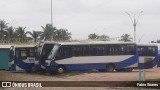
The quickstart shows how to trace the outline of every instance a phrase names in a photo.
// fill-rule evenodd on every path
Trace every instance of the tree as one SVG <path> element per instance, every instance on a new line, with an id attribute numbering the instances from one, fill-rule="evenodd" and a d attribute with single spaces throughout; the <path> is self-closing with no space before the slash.
<path id="1" fill-rule="evenodd" d="M 54 27 L 50 24 L 46 24 L 45 27 L 41 26 L 43 30 L 43 32 L 41 36 L 41 40 L 43 37 L 44 41 L 49 40 L 51 41 L 53 38 L 54 36 L 55 38 L 55 34 L 56 28 Z"/>
<path id="2" fill-rule="evenodd" d="M 4 20 L 0 20 L 0 39 L 3 40 L 5 36 L 5 32 L 8 26 L 7 27 L 8 22 L 7 24 Z"/>
<path id="3" fill-rule="evenodd" d="M 99 36 L 97 34 L 93 33 L 94 34 L 89 34 L 88 37 L 88 39 L 95 39 Z"/>
<path id="4" fill-rule="evenodd" d="M 38 37 L 40 36 L 42 32 L 38 31 L 31 31 L 33 32 L 27 31 L 26 33 L 31 35 L 31 36 L 35 43 L 36 42 L 37 42 Z"/>
<path id="5" fill-rule="evenodd" d="M 71 39 L 71 33 L 69 33 L 67 29 L 60 29 L 55 31 L 55 35 L 54 40 L 61 41 L 63 41 Z"/>
<path id="6" fill-rule="evenodd" d="M 88 39 L 95 39 L 103 41 L 109 41 L 109 36 L 105 35 L 106 34 L 100 35 L 93 33 L 94 34 L 89 34 L 88 37 Z"/>
<path id="7" fill-rule="evenodd" d="M 105 35 L 100 35 L 102 36 L 98 36 L 97 39 L 99 39 L 103 41 L 109 41 L 109 36 Z"/>
<path id="8" fill-rule="evenodd" d="M 156 40 L 158 41 L 151 41 L 151 43 L 160 43 L 160 40 Z"/>
<path id="9" fill-rule="evenodd" d="M 19 27 L 17 28 L 16 29 L 15 34 L 16 38 L 17 38 L 21 41 L 19 42 L 24 42 L 25 37 L 26 39 L 26 35 L 25 28 L 27 27 Z"/>
<path id="10" fill-rule="evenodd" d="M 7 39 L 9 42 L 13 40 L 10 39 L 14 38 L 15 34 L 14 33 L 14 28 L 11 26 L 7 28 L 6 31 L 6 35 Z"/>
<path id="11" fill-rule="evenodd" d="M 157 43 L 160 43 L 160 40 L 157 40 Z"/>
<path id="12" fill-rule="evenodd" d="M 132 37 L 128 34 L 123 34 L 121 37 L 121 39 L 119 41 L 129 42 L 132 41 Z"/>

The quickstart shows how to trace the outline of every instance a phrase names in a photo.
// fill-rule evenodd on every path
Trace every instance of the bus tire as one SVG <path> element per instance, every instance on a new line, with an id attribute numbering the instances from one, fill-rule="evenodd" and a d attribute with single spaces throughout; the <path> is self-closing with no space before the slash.
<path id="1" fill-rule="evenodd" d="M 61 74 L 65 72 L 66 71 L 64 66 L 58 66 L 56 69 L 56 73 L 59 74 Z"/>
<path id="2" fill-rule="evenodd" d="M 35 66 L 33 64 L 30 68 L 31 72 L 36 72 L 37 71 Z"/>
<path id="3" fill-rule="evenodd" d="M 30 70 L 24 70 L 28 73 L 31 73 Z"/>
<path id="4" fill-rule="evenodd" d="M 106 69 L 107 72 L 113 72 L 115 68 L 114 64 L 107 64 Z"/>

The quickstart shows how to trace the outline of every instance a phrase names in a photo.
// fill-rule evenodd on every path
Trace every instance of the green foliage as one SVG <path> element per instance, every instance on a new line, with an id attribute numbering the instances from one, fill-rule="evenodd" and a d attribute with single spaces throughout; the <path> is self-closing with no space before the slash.
<path id="1" fill-rule="evenodd" d="M 7 24 L 4 20 L 0 20 L 0 40 L 4 39 L 6 35 L 6 30 L 8 26 L 7 27 L 8 23 Z"/>
<path id="2" fill-rule="evenodd" d="M 40 40 L 49 41 L 55 40 L 58 41 L 66 41 L 70 39 L 71 39 L 71 33 L 69 33 L 67 29 L 58 29 L 55 27 L 54 27 L 50 24 L 46 24 L 45 26 L 41 26 L 43 31 L 35 31 L 35 30 L 31 32 L 29 31 L 24 30 L 26 29 L 26 27 L 22 27 L 20 26 L 16 28 L 12 27 L 13 26 L 8 26 L 8 22 L 7 24 L 4 20 L 0 20 L 0 43 L 29 43 L 27 42 L 32 43 L 29 41 L 33 41 L 31 42 L 35 43 Z M 31 37 L 26 37 L 28 36 L 27 34 L 31 35 L 29 36 Z"/>
<path id="3" fill-rule="evenodd" d="M 55 37 L 53 39 L 57 41 L 65 41 L 71 39 L 71 33 L 69 33 L 67 29 L 58 29 L 60 30 L 56 30 L 55 33 Z"/>
<path id="4" fill-rule="evenodd" d="M 88 39 L 96 40 L 103 41 L 109 41 L 110 37 L 109 39 L 109 36 L 105 35 L 100 35 L 93 33 L 94 34 L 89 34 L 88 37 Z"/>
<path id="5" fill-rule="evenodd" d="M 51 40 L 60 41 L 65 41 L 71 39 L 71 33 L 69 33 L 67 29 L 57 29 L 56 27 L 52 27 L 52 25 L 50 24 L 46 24 L 46 26 L 45 27 L 41 26 L 43 30 L 42 34 L 41 35 L 41 39 L 43 39 L 45 41 L 53 41 Z"/>
<path id="6" fill-rule="evenodd" d="M 27 34 L 30 34 L 32 39 L 35 41 L 33 42 L 37 42 L 37 41 L 42 33 L 43 32 L 37 31 L 31 31 L 33 32 L 27 31 Z"/>
<path id="7" fill-rule="evenodd" d="M 157 40 L 157 43 L 160 43 L 160 40 Z"/>
<path id="8" fill-rule="evenodd" d="M 132 37 L 128 34 L 124 34 L 120 37 L 122 38 L 118 41 L 130 42 L 132 41 Z"/>
<path id="9" fill-rule="evenodd" d="M 52 40 L 55 35 L 56 28 L 51 25 L 52 24 L 46 24 L 45 27 L 41 26 L 43 30 L 41 37 L 41 39 L 45 40 L 43 41 L 49 40 L 47 41 L 52 41 Z"/>

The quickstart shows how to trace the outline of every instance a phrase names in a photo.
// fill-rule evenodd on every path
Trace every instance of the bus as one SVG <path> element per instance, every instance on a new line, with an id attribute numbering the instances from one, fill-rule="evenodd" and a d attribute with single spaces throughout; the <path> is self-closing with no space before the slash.
<path id="1" fill-rule="evenodd" d="M 160 67 L 160 50 L 158 50 L 158 67 Z"/>
<path id="2" fill-rule="evenodd" d="M 132 71 L 134 67 L 135 68 L 138 67 L 138 54 L 137 45 L 134 43 L 55 43 L 53 48 L 47 58 L 48 59 L 43 59 L 43 63 L 45 63 L 45 67 L 47 71 L 51 73 L 54 72 L 61 74 L 59 73 L 64 73 L 65 71 L 84 70 L 91 70 L 95 69 L 99 71 L 106 71 L 111 72 L 115 70 L 118 71 L 124 70 L 127 71 Z"/>
<path id="3" fill-rule="evenodd" d="M 10 52 L 10 69 L 14 71 L 18 71 L 25 70 L 26 72 L 30 72 L 34 70 L 34 65 L 36 62 L 36 58 L 35 60 L 36 54 L 36 49 L 34 45 L 15 45 L 11 47 Z"/>
<path id="4" fill-rule="evenodd" d="M 139 63 L 138 68 L 145 69 L 150 69 L 158 66 L 158 45 L 156 44 L 138 44 L 138 49 L 139 59 Z"/>
<path id="5" fill-rule="evenodd" d="M 156 44 L 158 45 L 158 67 L 160 67 L 160 44 Z"/>

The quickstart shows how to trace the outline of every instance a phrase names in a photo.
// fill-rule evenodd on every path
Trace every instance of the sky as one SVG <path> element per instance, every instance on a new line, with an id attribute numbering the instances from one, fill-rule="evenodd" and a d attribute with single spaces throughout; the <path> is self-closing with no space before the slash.
<path id="1" fill-rule="evenodd" d="M 135 16 L 136 20 L 138 16 L 141 11 L 143 11 L 142 15 L 141 16 L 137 25 L 136 33 L 137 41 L 144 42 L 149 42 L 153 40 L 155 41 L 160 38 L 160 0 L 52 0 L 53 2 L 53 26 L 59 28 L 68 29 L 68 31 L 72 33 L 72 39 L 87 39 L 89 34 L 94 33 L 101 35 L 104 34 L 109 36 L 114 39 L 118 39 L 121 35 L 126 33 L 131 35 L 132 37 L 134 36 L 134 32 L 133 25 L 129 17 L 125 12 L 131 13 L 130 14 L 133 19 L 135 13 Z M 41 26 L 45 26 L 47 23 L 51 23 L 51 0 L 0 0 L 0 19 L 5 21 L 9 23 L 9 25 L 11 25 L 15 27 L 21 26 L 26 27 L 26 31 L 31 31 L 36 30 L 40 31 L 42 30 Z"/>

